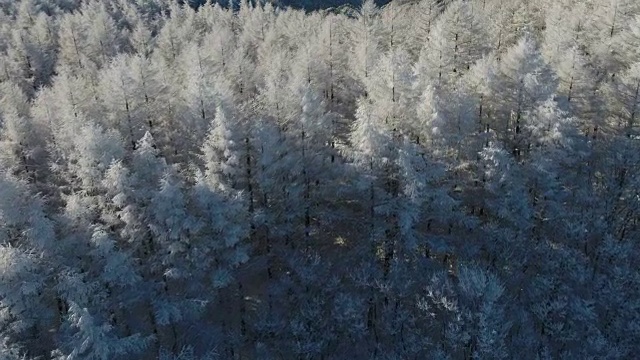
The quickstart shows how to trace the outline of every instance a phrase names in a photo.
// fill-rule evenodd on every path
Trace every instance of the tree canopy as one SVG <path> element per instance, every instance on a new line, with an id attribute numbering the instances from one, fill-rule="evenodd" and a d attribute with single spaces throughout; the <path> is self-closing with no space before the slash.
<path id="1" fill-rule="evenodd" d="M 640 45 L 640 2 L 632 0 L 434 0 L 348 3 L 295 1 L 55 0 L 0 1 L 0 359 L 515 359 L 526 358 L 629 359 L 640 351 Z"/>

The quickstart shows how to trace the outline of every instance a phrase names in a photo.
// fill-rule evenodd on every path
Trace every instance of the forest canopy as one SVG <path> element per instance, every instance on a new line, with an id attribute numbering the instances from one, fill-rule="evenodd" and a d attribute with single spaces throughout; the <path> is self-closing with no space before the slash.
<path id="1" fill-rule="evenodd" d="M 310 11 L 325 9 L 352 7 L 358 8 L 362 1 L 354 0 L 253 0 L 248 2 L 254 6 L 259 3 L 264 4 L 268 2 L 273 5 L 282 8 L 290 7 Z M 239 8 L 240 4 L 240 1 L 234 0 L 230 1 L 226 0 L 208 1 L 210 0 L 182 0 L 182 3 L 185 3 L 194 8 L 197 9 L 201 6 L 208 4 L 215 3 L 223 7 L 230 7 Z M 390 0 L 375 0 L 374 3 L 379 6 L 386 5 Z"/>
<path id="2" fill-rule="evenodd" d="M 205 3 L 198 7 L 172 0 L 0 0 L 0 359 L 165 359 L 632 359 L 640 350 L 640 8 L 638 0 L 432 0 L 392 2 L 382 6 L 370 0 L 340 9 L 309 11 L 270 2 Z"/>

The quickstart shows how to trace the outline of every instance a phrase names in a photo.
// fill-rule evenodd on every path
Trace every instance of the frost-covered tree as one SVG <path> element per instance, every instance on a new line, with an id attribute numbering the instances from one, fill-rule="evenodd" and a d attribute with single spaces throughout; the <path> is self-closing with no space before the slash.
<path id="1" fill-rule="evenodd" d="M 0 118 L 2 124 L 0 128 L 0 164 L 7 171 L 36 183 L 43 180 L 47 173 L 46 151 L 44 148 L 42 131 L 33 120 L 27 108 L 28 104 L 21 90 L 16 86 L 7 82 L 3 87 L 6 93 L 0 104 Z"/>
<path id="2" fill-rule="evenodd" d="M 549 65 L 545 61 L 540 53 L 534 40 L 527 36 L 521 39 L 518 44 L 509 50 L 502 59 L 496 75 L 491 79 L 493 116 L 491 127 L 504 139 L 515 139 L 520 135 L 522 116 L 525 111 L 548 99 L 556 92 L 557 84 L 556 76 Z M 517 153 L 522 150 L 515 144 L 513 150 Z"/>
<path id="3" fill-rule="evenodd" d="M 633 20 L 630 21 L 627 29 L 619 34 L 620 35 L 616 38 L 615 49 L 616 47 L 615 54 L 620 63 L 628 66 L 634 63 L 640 54 L 638 52 L 636 44 L 640 41 L 640 9 L 637 9 L 638 13 Z"/>
<path id="4" fill-rule="evenodd" d="M 575 47 L 569 51 L 565 51 L 561 56 L 556 68 L 559 84 L 557 92 L 562 98 L 558 99 L 559 103 L 563 103 L 572 114 L 580 118 L 597 124 L 600 120 L 596 119 L 601 116 L 603 111 L 603 104 L 597 93 L 598 88 L 596 75 L 594 69 L 587 62 L 585 56 Z M 585 124 L 585 128 L 589 127 Z"/>
<path id="5" fill-rule="evenodd" d="M 348 24 L 349 38 L 351 46 L 351 51 L 354 56 L 350 58 L 349 67 L 354 74 L 355 79 L 363 83 L 367 81 L 372 72 L 372 68 L 376 62 L 380 53 L 379 34 L 381 30 L 379 22 L 377 20 L 379 10 L 373 0 L 368 0 L 363 2 L 357 12 L 357 16 Z"/>
<path id="6" fill-rule="evenodd" d="M 15 82 L 20 84 L 26 94 L 32 95 L 37 88 L 47 83 L 52 74 L 56 58 L 56 44 L 51 23 L 55 22 L 50 17 L 43 13 L 39 13 L 33 1 L 25 1 L 20 4 L 14 25 L 11 29 L 11 33 L 7 35 L 8 45 L 5 66 L 5 74 L 13 78 Z"/>
<path id="7" fill-rule="evenodd" d="M 491 49 L 498 57 L 517 42 L 529 29 L 529 24 L 532 19 L 527 10 L 528 3 L 521 1 L 491 0 L 483 0 L 482 6 L 473 6 L 476 11 L 481 7 L 480 12 L 486 27 Z M 551 23 L 546 26 L 551 27 Z"/>
<path id="8" fill-rule="evenodd" d="M 135 146 L 135 141 L 142 136 L 147 129 L 148 124 L 144 111 L 145 100 L 144 96 L 146 96 L 148 102 L 148 94 L 144 91 L 147 89 L 139 89 L 131 70 L 134 70 L 132 64 L 127 57 L 121 56 L 116 58 L 108 65 L 108 69 L 102 71 L 99 85 L 100 89 L 100 97 L 106 112 L 110 115 L 108 128 L 112 128 L 119 129 L 121 135 L 131 147 Z"/>
<path id="9" fill-rule="evenodd" d="M 185 69 L 184 73 L 186 77 L 181 97 L 182 103 L 179 108 L 180 114 L 178 115 L 180 119 L 178 123 L 182 128 L 179 137 L 183 151 L 194 151 L 195 145 L 201 143 L 209 125 L 213 120 L 217 106 L 225 106 L 232 101 L 231 85 L 217 73 L 215 68 L 211 63 L 212 58 L 206 58 L 205 54 L 197 44 L 193 43 L 185 49 L 183 63 Z"/>
<path id="10" fill-rule="evenodd" d="M 421 50 L 417 68 L 423 82 L 431 83 L 438 88 L 451 86 L 463 74 L 469 70 L 470 66 L 487 52 L 488 47 L 485 42 L 487 37 L 481 23 L 473 11 L 473 7 L 470 2 L 456 1 L 447 7 L 443 14 L 439 17 L 434 25 L 427 42 Z"/>
<path id="11" fill-rule="evenodd" d="M 393 255 L 393 245 L 397 230 L 397 219 L 387 205 L 393 205 L 392 199 L 397 196 L 399 189 L 395 166 L 395 151 L 396 145 L 391 131 L 385 127 L 382 119 L 373 113 L 370 101 L 365 98 L 360 98 L 356 117 L 350 137 L 353 148 L 353 164 L 361 170 L 362 174 L 358 182 L 358 188 L 368 200 L 363 203 L 363 210 L 365 214 L 366 230 L 364 249 L 375 255 L 378 251 L 384 253 L 383 270 L 388 273 Z M 387 219 L 386 215 L 388 215 L 396 219 Z"/>
<path id="12" fill-rule="evenodd" d="M 634 17 L 640 11 L 636 2 L 627 0 L 607 0 L 594 3 L 593 10 L 589 19 L 588 33 L 590 38 L 589 46 L 594 58 L 594 62 L 603 67 L 606 72 L 616 72 L 620 69 L 613 55 L 616 51 L 616 38 L 627 28 Z"/>
<path id="13" fill-rule="evenodd" d="M 60 46 L 60 52 L 59 57 L 60 61 L 60 65 L 69 67 L 74 70 L 78 71 L 84 67 L 88 66 L 88 60 L 86 54 L 85 36 L 82 26 L 80 16 L 68 14 L 61 18 L 59 25 L 59 31 L 58 35 Z"/>
<path id="14" fill-rule="evenodd" d="M 2 309 L 2 337 L 33 351 L 33 356 L 52 344 L 48 342 L 52 339 L 42 333 L 43 329 L 53 324 L 55 312 L 51 305 L 52 295 L 50 290 L 53 267 L 57 265 L 53 260 L 56 238 L 54 224 L 47 216 L 41 198 L 31 195 L 29 186 L 3 171 L 1 175 L 0 206 L 0 221 L 3 229 L 0 235 L 2 286 L 0 290 L 0 305 Z M 31 336 L 40 333 L 38 337 Z"/>
<path id="15" fill-rule="evenodd" d="M 585 44 L 587 41 L 587 35 L 584 31 L 589 28 L 587 24 L 588 20 L 587 13 L 591 8 L 586 4 L 577 4 L 566 2 L 558 2 L 549 5 L 551 6 L 547 10 L 546 27 L 544 31 L 544 42 L 542 45 L 542 51 L 546 58 L 551 63 L 556 63 L 568 49 L 575 49 L 572 53 L 585 51 Z M 567 17 L 567 13 L 572 15 Z"/>
<path id="16" fill-rule="evenodd" d="M 620 74 L 612 85 L 610 91 L 614 93 L 611 111 L 614 123 L 613 125 L 618 127 L 624 131 L 627 136 L 635 136 L 637 131 L 638 123 L 638 118 L 640 115 L 640 62 L 636 62 L 624 72 Z"/>
<path id="17" fill-rule="evenodd" d="M 2 134 L 0 138 L 0 164 L 7 170 L 15 174 L 29 179 L 34 182 L 42 181 L 47 171 L 46 166 L 46 154 L 38 138 L 38 132 L 32 126 L 31 119 L 18 116 L 16 113 L 6 113 L 3 117 L 3 121 Z"/>
<path id="18" fill-rule="evenodd" d="M 80 135 L 76 140 L 74 146 L 74 151 L 70 156 L 70 162 L 69 166 L 77 178 L 78 184 L 84 190 L 89 192 L 102 181 L 104 174 L 113 161 L 121 159 L 124 154 L 122 143 L 118 133 L 112 130 L 106 131 L 99 126 L 90 124 L 80 129 Z"/>
<path id="19" fill-rule="evenodd" d="M 202 160 L 205 166 L 204 176 L 208 179 L 212 190 L 226 192 L 248 190 L 249 202 L 253 203 L 253 196 L 251 188 L 252 179 L 246 176 L 251 173 L 251 156 L 248 142 L 250 138 L 243 136 L 244 131 L 239 125 L 237 115 L 219 105 L 216 110 L 215 117 L 208 134 L 202 146 Z"/>
<path id="20" fill-rule="evenodd" d="M 293 137 L 288 145 L 292 148 L 287 155 L 287 161 L 291 162 L 289 180 L 297 186 L 291 186 L 287 191 L 287 204 L 289 216 L 298 216 L 303 219 L 304 239 L 308 242 L 313 227 L 317 226 L 315 222 L 323 220 L 325 192 L 331 190 L 330 177 L 338 175 L 336 166 L 332 166 L 332 156 L 335 160 L 336 152 L 330 147 L 333 142 L 334 131 L 333 116 L 325 110 L 325 105 L 319 93 L 309 86 L 301 88 L 302 98 L 299 106 L 301 109 L 299 117 L 288 126 Z"/>
<path id="21" fill-rule="evenodd" d="M 203 278 L 217 299 L 217 305 L 230 306 L 230 301 L 240 305 L 234 309 L 233 318 L 223 317 L 223 331 L 228 332 L 232 344 L 238 334 L 244 335 L 246 331 L 246 321 L 244 313 L 243 282 L 238 276 L 238 268 L 249 260 L 250 250 L 249 238 L 252 228 L 252 200 L 251 179 L 247 178 L 246 166 L 253 166 L 246 162 L 247 155 L 244 138 L 239 136 L 238 129 L 233 127 L 232 116 L 219 106 L 210 131 L 201 148 L 205 171 L 197 170 L 190 196 L 192 200 L 195 219 L 199 225 L 194 235 L 194 240 L 197 245 L 196 265 L 198 270 L 208 274 Z M 240 190 L 248 187 L 248 197 Z M 227 296 L 215 293 L 224 291 Z"/>
<path id="22" fill-rule="evenodd" d="M 42 343 L 51 339 L 41 339 L 40 346 L 29 334 L 38 333 L 45 327 L 52 323 L 53 315 L 52 309 L 48 308 L 46 298 L 41 295 L 45 288 L 49 275 L 45 270 L 46 264 L 39 260 L 36 251 L 26 249 L 25 245 L 16 246 L 7 243 L 0 245 L 1 275 L 3 285 L 0 289 L 1 303 L 3 314 L 1 321 L 3 328 L 2 337 L 14 344 L 31 348 L 34 353 L 51 344 Z"/>
<path id="23" fill-rule="evenodd" d="M 111 15 L 103 3 L 91 1 L 83 4 L 80 10 L 84 28 L 85 42 L 85 54 L 90 61 L 94 63 L 96 67 L 103 67 L 108 63 L 110 58 L 117 54 L 121 45 L 119 37 L 120 31 Z"/>
<path id="24" fill-rule="evenodd" d="M 69 339 L 64 342 L 59 349 L 54 350 L 51 355 L 57 359 L 98 359 L 103 360 L 121 356 L 137 354 L 141 353 L 148 345 L 151 339 L 142 337 L 138 334 L 126 337 L 120 337 L 113 333 L 111 325 L 102 323 L 85 308 L 81 308 L 73 302 L 70 306 L 68 319 L 70 331 Z"/>
<path id="25" fill-rule="evenodd" d="M 373 69 L 376 76 L 366 82 L 365 87 L 368 94 L 372 102 L 372 110 L 388 127 L 397 131 L 411 131 L 412 110 L 415 99 L 415 91 L 414 87 L 415 79 L 410 58 L 406 52 L 392 49 L 390 52 L 380 57 L 379 61 Z"/>

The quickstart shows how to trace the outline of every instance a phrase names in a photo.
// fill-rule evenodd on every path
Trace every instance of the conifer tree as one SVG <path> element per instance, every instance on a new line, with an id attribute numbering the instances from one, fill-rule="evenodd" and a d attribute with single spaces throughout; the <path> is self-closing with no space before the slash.
<path id="1" fill-rule="evenodd" d="M 544 61 L 535 42 L 527 36 L 521 39 L 518 44 L 509 50 L 502 59 L 499 70 L 491 83 L 493 104 L 493 123 L 489 126 L 496 131 L 502 139 L 515 139 L 520 135 L 522 116 L 525 111 L 550 98 L 555 92 L 557 87 L 556 76 L 548 64 Z M 523 150 L 516 145 L 513 145 L 513 150 L 517 155 Z"/>
<path id="2" fill-rule="evenodd" d="M 368 0 L 363 2 L 357 13 L 357 17 L 348 24 L 349 28 L 349 39 L 351 47 L 351 52 L 355 55 L 350 59 L 349 66 L 350 70 L 354 73 L 354 78 L 362 84 L 366 83 L 372 72 L 372 68 L 377 61 L 380 54 L 380 46 L 378 43 L 379 39 L 378 35 L 381 29 L 377 21 L 379 10 L 373 0 Z"/>
<path id="3" fill-rule="evenodd" d="M 614 45 L 616 49 L 614 53 L 620 63 L 624 65 L 629 66 L 636 62 L 640 54 L 634 44 L 637 44 L 640 39 L 640 9 L 637 9 L 638 13 L 633 19 L 629 21 L 629 25 L 626 31 L 621 32 L 619 36 L 617 37 Z"/>
<path id="4" fill-rule="evenodd" d="M 462 1 L 456 1 L 447 7 L 443 14 L 439 17 L 433 28 L 428 43 L 423 47 L 417 66 L 422 81 L 432 83 L 438 89 L 445 87 L 451 87 L 459 78 L 463 74 L 469 70 L 470 66 L 487 52 L 488 46 L 484 42 L 486 38 L 485 31 L 473 12 L 472 5 Z"/>
<path id="5" fill-rule="evenodd" d="M 138 334 L 123 338 L 119 337 L 113 333 L 111 324 L 101 324 L 100 321 L 90 314 L 87 308 L 81 308 L 75 303 L 70 304 L 68 320 L 70 328 L 75 330 L 68 341 L 62 344 L 61 348 L 53 351 L 51 355 L 56 359 L 82 359 L 80 358 L 105 360 L 118 356 L 138 354 L 142 352 L 148 345 L 151 339 L 142 337 Z"/>
<path id="6" fill-rule="evenodd" d="M 96 67 L 100 68 L 108 64 L 110 58 L 117 54 L 121 45 L 119 37 L 119 29 L 103 3 L 99 2 L 87 2 L 81 7 L 80 11 L 85 22 L 85 27 L 84 31 L 86 38 L 86 55 L 90 61 L 94 63 Z"/>
<path id="7" fill-rule="evenodd" d="M 121 159 L 124 155 L 123 150 L 122 143 L 118 134 L 114 131 L 105 131 L 100 126 L 89 124 L 82 128 L 80 134 L 83 135 L 75 139 L 74 151 L 70 156 L 71 161 L 69 165 L 70 169 L 75 173 L 79 182 L 80 189 L 90 192 L 102 181 L 104 174 L 113 161 Z"/>
<path id="8" fill-rule="evenodd" d="M 382 119 L 387 127 L 396 131 L 408 131 L 405 124 L 411 122 L 412 118 L 410 111 L 414 103 L 414 85 L 415 79 L 408 54 L 404 51 L 392 49 L 390 52 L 382 56 L 374 69 L 376 76 L 366 82 L 366 90 L 372 102 L 373 106 L 372 111 L 381 119 Z"/>
<path id="9" fill-rule="evenodd" d="M 43 180 L 47 172 L 46 165 L 46 154 L 44 149 L 40 146 L 41 142 L 38 138 L 38 133 L 33 127 L 31 119 L 18 116 L 16 113 L 5 113 L 3 117 L 3 122 L 2 131 L 0 137 L 0 163 L 5 170 L 36 183 Z"/>
<path id="10" fill-rule="evenodd" d="M 614 123 L 613 125 L 623 130 L 626 136 L 632 137 L 637 134 L 638 118 L 640 111 L 640 62 L 636 62 L 617 78 L 612 87 L 611 91 L 615 93 L 611 110 Z"/>
<path id="11" fill-rule="evenodd" d="M 59 23 L 59 32 L 58 36 L 60 45 L 60 52 L 59 57 L 60 61 L 59 66 L 65 66 L 76 72 L 87 66 L 89 61 L 86 54 L 86 43 L 84 30 L 82 27 L 80 15 L 65 14 L 61 19 Z"/>
<path id="12" fill-rule="evenodd" d="M 119 129 L 122 136 L 132 149 L 135 145 L 135 141 L 143 135 L 145 130 L 146 124 L 142 112 L 143 104 L 141 97 L 136 95 L 140 93 L 137 88 L 130 70 L 131 63 L 127 57 L 121 56 L 116 58 L 108 65 L 108 69 L 101 71 L 100 85 L 100 97 L 106 112 L 111 115 L 109 127 Z"/>
<path id="13" fill-rule="evenodd" d="M 12 343 L 23 345 L 35 355 L 50 345 L 50 337 L 40 333 L 53 322 L 55 312 L 51 306 L 51 280 L 57 264 L 53 261 L 56 249 L 56 236 L 53 222 L 47 216 L 41 199 L 31 194 L 26 184 L 3 171 L 0 175 L 0 218 L 2 231 L 0 237 L 2 286 L 0 290 L 0 305 L 3 310 L 1 319 L 2 325 L 2 338 L 11 339 Z M 40 338 L 31 336 L 38 333 Z"/>

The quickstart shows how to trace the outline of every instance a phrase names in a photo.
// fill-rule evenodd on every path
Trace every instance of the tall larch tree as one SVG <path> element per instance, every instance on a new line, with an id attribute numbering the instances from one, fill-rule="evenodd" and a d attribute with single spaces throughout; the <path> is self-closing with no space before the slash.
<path id="1" fill-rule="evenodd" d="M 350 58 L 349 67 L 360 86 L 364 86 L 372 74 L 373 68 L 380 54 L 379 34 L 381 30 L 381 26 L 377 20 L 379 16 L 379 9 L 372 0 L 366 0 L 357 11 L 355 18 L 346 24 L 349 37 L 350 50 L 354 56 Z M 363 88 L 355 90 L 361 92 Z"/>
<path id="2" fill-rule="evenodd" d="M 551 68 L 544 60 L 534 40 L 530 36 L 525 36 L 505 54 L 500 63 L 499 70 L 491 83 L 492 93 L 493 120 L 491 126 L 501 138 L 511 142 L 514 153 L 519 154 L 522 150 L 522 146 L 528 144 L 517 144 L 522 125 L 522 117 L 525 112 L 541 102 L 545 101 L 555 94 L 557 85 L 556 77 Z"/>
<path id="3" fill-rule="evenodd" d="M 488 50 L 486 31 L 476 14 L 474 14 L 472 5 L 467 2 L 457 1 L 449 5 L 434 25 L 429 40 L 422 49 L 418 62 L 417 68 L 422 82 L 431 82 L 437 89 L 452 88 L 457 80 L 468 71 L 473 63 L 481 58 Z"/>

